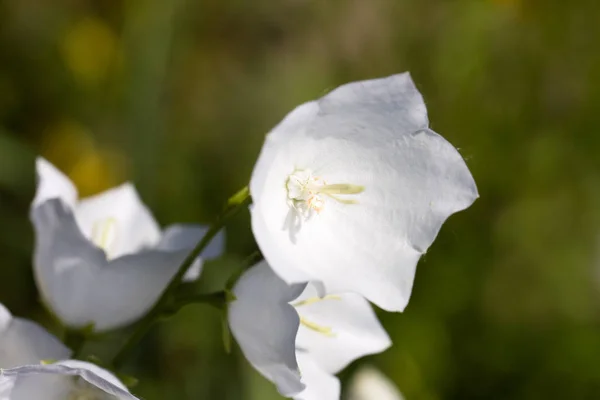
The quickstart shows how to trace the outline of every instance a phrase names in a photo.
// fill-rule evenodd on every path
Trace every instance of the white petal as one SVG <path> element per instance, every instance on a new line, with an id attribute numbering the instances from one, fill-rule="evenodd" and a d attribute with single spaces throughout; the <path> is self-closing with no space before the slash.
<path id="1" fill-rule="evenodd" d="M 327 372 L 320 368 L 308 354 L 302 352 L 298 352 L 297 357 L 302 376 L 302 381 L 306 386 L 305 390 L 296 396 L 294 396 L 294 400 L 340 400 L 340 383 L 338 378 L 334 375 Z"/>
<path id="2" fill-rule="evenodd" d="M 0 332 L 2 332 L 6 330 L 9 326 L 13 318 L 11 313 L 10 312 L 4 305 L 0 303 Z"/>
<path id="3" fill-rule="evenodd" d="M 359 295 L 352 293 L 330 295 L 318 301 L 318 294 L 316 289 L 313 285 L 309 284 L 299 299 L 293 302 L 300 317 L 321 327 L 331 328 L 332 335 L 320 333 L 301 324 L 296 341 L 297 348 L 306 350 L 319 366 L 325 371 L 332 374 L 338 373 L 351 362 L 366 355 L 382 352 L 391 345 L 390 339 L 380 323 L 369 303 Z M 311 299 L 316 301 L 309 301 L 302 305 L 302 300 Z"/>
<path id="4" fill-rule="evenodd" d="M 304 386 L 301 382 L 295 352 L 295 340 L 299 322 L 298 316 L 294 308 L 287 303 L 297 297 L 302 292 L 304 285 L 289 286 L 274 274 L 265 262 L 261 262 L 244 273 L 240 278 L 233 290 L 236 300 L 229 305 L 228 318 L 232 333 L 245 356 L 255 369 L 268 379 L 275 383 L 280 393 L 284 396 L 291 396 L 303 390 Z"/>
<path id="5" fill-rule="evenodd" d="M 320 115 L 365 113 L 369 115 L 369 119 L 379 117 L 383 126 L 390 124 L 389 120 L 392 118 L 393 128 L 398 132 L 413 132 L 428 126 L 427 110 L 422 96 L 416 87 L 409 73 L 407 72 L 383 78 L 345 84 L 335 89 L 319 100 Z"/>
<path id="6" fill-rule="evenodd" d="M 149 210 L 142 202 L 132 184 L 126 183 L 94 196 L 83 199 L 79 202 L 75 211 L 76 220 L 85 237 L 94 241 L 107 241 L 105 248 L 110 258 L 116 258 L 123 255 L 134 253 L 144 248 L 156 245 L 160 238 L 160 229 Z"/>
<path id="7" fill-rule="evenodd" d="M 72 326 L 83 326 L 90 322 L 88 318 L 88 294 L 91 289 L 104 290 L 106 288 L 98 288 L 94 279 L 96 274 L 107 262 L 103 251 L 97 248 L 84 238 L 78 228 L 72 213 L 62 201 L 56 199 L 47 201 L 32 210 L 32 220 L 35 229 L 34 274 L 38 288 L 44 301 L 62 321 Z"/>
<path id="8" fill-rule="evenodd" d="M 362 367 L 354 376 L 351 382 L 348 392 L 348 400 L 404 400 L 404 398 L 392 381 L 378 370 L 372 367 Z"/>
<path id="9" fill-rule="evenodd" d="M 250 187 L 254 203 L 252 210 L 252 228 L 261 251 L 276 272 L 289 283 L 310 279 L 323 281 L 328 291 L 355 291 L 388 311 L 402 311 L 406 305 L 411 293 L 416 265 L 420 256 L 431 245 L 444 221 L 453 213 L 468 207 L 478 196 L 472 176 L 458 151 L 440 136 L 427 128 L 427 117 L 423 101 L 407 73 L 383 79 L 352 83 L 339 88 L 317 102 L 318 111 L 315 116 L 314 103 L 305 111 L 292 111 L 294 124 L 282 124 L 269 133 L 253 174 Z M 350 198 L 359 204 L 345 204 L 326 197 L 324 211 L 307 221 L 303 221 L 297 232 L 284 229 L 290 210 L 285 185 L 288 175 L 298 169 L 308 169 L 328 183 L 347 183 L 365 187 L 364 192 Z M 305 126 L 299 122 L 304 117 Z"/>
<path id="10" fill-rule="evenodd" d="M 160 250 L 179 250 L 192 249 L 196 246 L 209 230 L 209 226 L 177 224 L 173 224 L 166 228 L 157 247 Z M 223 254 L 225 246 L 225 234 L 222 229 L 210 242 L 206 248 L 202 252 L 201 257 L 206 260 L 210 260 L 219 257 Z"/>
<path id="11" fill-rule="evenodd" d="M 38 183 L 35 197 L 32 206 L 35 207 L 48 199 L 59 198 L 63 200 L 68 206 L 73 207 L 77 200 L 77 190 L 69 178 L 60 171 L 44 158 L 38 157 L 36 160 L 36 168 Z"/>
<path id="12" fill-rule="evenodd" d="M 64 376 L 57 375 L 37 374 L 26 373 L 29 367 L 37 367 L 38 365 L 23 366 L 9 370 L 4 370 L 5 374 L 8 373 L 11 375 L 4 377 L 10 382 L 7 386 L 9 395 L 5 399 L 0 397 L 1 400 L 31 400 L 35 399 L 54 400 L 62 400 L 69 399 L 71 384 L 70 379 Z"/>
<path id="13" fill-rule="evenodd" d="M 131 395 L 123 383 L 115 376 L 110 372 L 94 364 L 77 360 L 63 360 L 52 365 L 65 367 L 68 375 L 79 375 L 89 383 L 101 389 L 105 392 L 117 396 L 122 396 L 127 399 L 134 399 L 135 397 Z"/>
<path id="14" fill-rule="evenodd" d="M 95 307 L 87 312 L 92 316 L 97 330 L 107 330 L 126 325 L 133 322 L 146 314 L 158 299 L 187 256 L 187 251 L 170 252 L 150 250 L 136 254 L 124 256 L 112 261 L 95 276 L 97 289 L 90 291 L 89 303 Z"/>
<path id="15" fill-rule="evenodd" d="M 0 400 L 11 400 L 10 396 L 14 385 L 14 378 L 11 378 L 0 375 Z"/>
<path id="16" fill-rule="evenodd" d="M 72 376 L 80 377 L 90 384 L 97 388 L 96 394 L 103 393 L 115 397 L 105 396 L 107 397 L 125 400 L 136 399 L 113 374 L 97 366 L 86 362 L 72 360 L 68 360 L 46 365 L 28 365 L 3 371 L 5 377 L 16 378 L 15 384 L 12 390 L 10 400 L 28 400 L 40 398 L 51 400 L 63 400 L 73 393 L 77 388 L 77 383 L 66 377 Z"/>
<path id="17" fill-rule="evenodd" d="M 187 251 L 145 251 L 132 255 L 123 256 L 108 262 L 103 252 L 87 241 L 80 232 L 72 214 L 59 200 L 50 200 L 33 210 L 32 216 L 36 232 L 36 244 L 34 262 L 36 282 L 45 302 L 62 321 L 73 327 L 82 327 L 92 323 L 98 331 L 106 330 L 125 325 L 136 320 L 152 307 L 187 255 Z"/>
<path id="18" fill-rule="evenodd" d="M 9 311 L 0 303 L 0 368 L 11 368 L 21 365 L 40 362 L 41 360 L 54 359 L 62 359 L 70 356 L 71 351 L 67 348 L 56 338 L 39 325 L 31 321 L 25 319 L 12 317 Z"/>
<path id="19" fill-rule="evenodd" d="M 160 250 L 184 250 L 191 251 L 205 235 L 210 228 L 207 226 L 193 225 L 175 224 L 166 228 L 159 243 L 156 248 Z M 225 234 L 222 229 L 209 243 L 208 245 L 188 270 L 182 280 L 188 282 L 197 280 L 200 276 L 204 260 L 209 260 L 220 257 L 223 253 L 225 249 Z"/>
<path id="20" fill-rule="evenodd" d="M 305 134 L 311 123 L 317 115 L 319 110 L 318 103 L 313 101 L 298 106 L 283 119 L 267 136 L 260 154 L 253 171 L 250 183 L 250 189 L 254 202 L 258 199 L 266 202 L 271 200 L 270 197 L 278 186 L 281 190 L 281 194 L 285 199 L 285 180 L 288 174 L 294 171 L 293 165 L 290 171 L 290 161 L 295 160 L 288 157 L 294 157 L 294 152 L 292 139 Z M 267 193 L 267 198 L 262 197 L 262 193 Z M 283 179 L 283 185 L 279 181 Z M 256 198 L 253 196 L 260 196 Z"/>
<path id="21" fill-rule="evenodd" d="M 303 270 L 301 264 L 290 260 L 290 258 L 300 257 L 311 258 L 311 253 L 299 248 L 296 244 L 296 234 L 293 237 L 283 230 L 283 222 L 280 232 L 272 230 L 263 220 L 263 215 L 253 206 L 250 207 L 251 217 L 251 225 L 254 236 L 263 254 L 268 261 L 271 268 L 282 278 L 286 281 L 291 283 L 306 282 L 314 278 Z"/>

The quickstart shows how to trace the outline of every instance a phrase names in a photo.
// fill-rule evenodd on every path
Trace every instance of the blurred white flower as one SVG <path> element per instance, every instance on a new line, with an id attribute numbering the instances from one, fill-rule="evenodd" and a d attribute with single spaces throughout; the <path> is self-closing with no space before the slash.
<path id="1" fill-rule="evenodd" d="M 228 317 L 231 330 L 247 359 L 263 376 L 274 382 L 282 395 L 300 400 L 339 400 L 340 384 L 335 375 L 352 361 L 363 356 L 380 352 L 389 347 L 391 343 L 367 301 L 357 294 L 328 295 L 322 298 L 317 297 L 317 291 L 313 284 L 298 284 L 289 286 L 274 273 L 264 261 L 243 273 L 233 290 L 236 300 L 229 305 Z"/>
<path id="2" fill-rule="evenodd" d="M 0 303 L 0 400 L 31 400 L 35 399 L 54 400 L 77 399 L 136 399 L 127 390 L 118 379 L 108 372 L 92 364 L 73 360 L 60 361 L 49 365 L 40 365 L 42 361 L 67 359 L 72 353 L 61 342 L 39 325 L 29 320 L 13 317 L 4 306 Z"/>
<path id="3" fill-rule="evenodd" d="M 251 211 L 253 232 L 263 254 L 276 273 L 290 284 L 314 280 L 323 282 L 327 292 L 356 292 L 388 311 L 402 311 L 409 300 L 418 259 L 431 245 L 443 223 L 451 214 L 466 208 L 478 197 L 475 183 L 462 157 L 450 143 L 428 128 L 427 112 L 423 99 L 407 72 L 386 78 L 352 83 L 341 86 L 318 100 L 299 106 L 268 134 L 251 179 L 250 189 L 253 200 Z"/>
<path id="4" fill-rule="evenodd" d="M 378 370 L 370 366 L 360 367 L 353 377 L 350 384 L 348 392 L 348 400 L 404 400 L 404 398 L 393 382 Z"/>
<path id="5" fill-rule="evenodd" d="M 71 351 L 66 347 L 56 338 L 39 325 L 34 322 L 24 319 L 11 316 L 11 313 L 0 303 L 0 368 L 10 368 L 28 364 L 38 364 L 41 360 L 56 359 L 54 360 L 70 358 Z"/>
<path id="6" fill-rule="evenodd" d="M 45 303 L 66 325 L 77 328 L 92 324 L 97 331 L 107 330 L 131 323 L 147 312 L 157 300 L 189 252 L 204 235 L 206 227 L 173 224 L 162 233 L 150 212 L 142 202 L 131 184 L 127 183 L 94 196 L 78 200 L 76 188 L 66 176 L 44 159 L 38 158 L 36 163 L 38 178 L 38 188 L 31 210 L 31 218 L 34 225 L 36 237 L 34 260 L 34 269 L 36 281 Z M 224 239 L 221 233 L 211 243 L 201 256 L 204 260 L 216 257 L 223 253 Z M 195 279 L 200 275 L 201 259 L 197 261 L 187 272 L 186 279 Z"/>
<path id="7" fill-rule="evenodd" d="M 66 360 L 50 364 L 38 365 L 27 365 L 0 371 L 0 400 L 35 400 L 39 399 L 50 400 L 89 399 L 98 400 L 131 400 L 136 399 L 118 379 L 111 373 L 93 364 L 75 360 Z"/>

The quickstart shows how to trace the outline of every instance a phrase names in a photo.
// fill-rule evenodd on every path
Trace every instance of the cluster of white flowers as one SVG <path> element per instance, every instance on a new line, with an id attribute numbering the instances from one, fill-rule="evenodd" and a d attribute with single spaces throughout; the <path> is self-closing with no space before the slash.
<path id="1" fill-rule="evenodd" d="M 334 375 L 359 357 L 383 351 L 391 345 L 391 341 L 377 319 L 367 300 L 388 311 L 403 311 L 409 301 L 417 262 L 433 242 L 444 221 L 452 214 L 468 207 L 478 196 L 475 183 L 463 159 L 453 146 L 429 128 L 426 107 L 409 74 L 405 73 L 386 78 L 345 84 L 317 100 L 299 106 L 268 134 L 250 181 L 252 229 L 265 260 L 247 271 L 234 288 L 235 301 L 229 306 L 230 327 L 246 357 L 261 374 L 274 382 L 282 395 L 304 400 L 334 400 L 340 398 L 340 383 Z"/>
<path id="2" fill-rule="evenodd" d="M 424 101 L 407 73 L 386 78 L 345 84 L 317 100 L 299 106 L 268 134 L 250 181 L 252 231 L 265 260 L 246 270 L 235 283 L 226 309 L 230 328 L 248 361 L 287 397 L 304 400 L 338 400 L 342 393 L 336 374 L 359 357 L 384 351 L 392 344 L 368 301 L 388 311 L 403 311 L 409 301 L 417 263 L 432 243 L 445 220 L 452 214 L 468 207 L 478 196 L 475 183 L 462 157 L 452 145 L 429 128 Z M 34 275 L 44 304 L 67 328 L 102 332 L 128 325 L 146 315 L 160 299 L 194 247 L 209 229 L 203 226 L 173 225 L 162 231 L 130 183 L 80 201 L 73 183 L 48 161 L 37 159 L 38 187 L 30 212 L 35 231 Z M 0 315 L 0 399 L 135 398 L 113 374 L 91 363 L 69 359 L 73 353 L 36 323 L 13 317 L 2 305 Z M 353 400 L 402 398 L 394 386 L 371 369 L 358 374 L 348 394 Z M 217 235 L 188 269 L 183 280 L 199 279 L 203 260 L 218 257 L 224 251 L 224 236 Z"/>
<path id="3" fill-rule="evenodd" d="M 141 201 L 133 186 L 127 183 L 92 197 L 78 200 L 77 189 L 65 175 L 44 159 L 38 158 L 36 165 L 38 184 L 30 215 L 35 231 L 34 276 L 43 301 L 49 310 L 69 329 L 86 328 L 93 332 L 102 332 L 130 324 L 147 313 L 167 286 L 180 265 L 207 231 L 207 226 L 174 224 L 162 231 L 147 208 Z M 3 370 L 0 379 L 0 400 L 63 399 L 130 399 L 134 398 L 117 378 L 107 371 L 93 364 L 68 359 L 73 353 L 41 327 L 30 321 L 13 317 L 4 306 L 0 306 L 0 366 Z M 202 261 L 220 256 L 224 249 L 224 234 L 219 233 L 185 273 L 184 281 L 197 280 L 201 273 Z M 39 364 L 47 359 L 49 364 Z"/>

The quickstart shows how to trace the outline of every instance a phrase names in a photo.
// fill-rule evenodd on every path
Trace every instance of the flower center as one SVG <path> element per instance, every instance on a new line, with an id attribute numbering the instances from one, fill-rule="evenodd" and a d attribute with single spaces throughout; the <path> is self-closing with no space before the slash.
<path id="1" fill-rule="evenodd" d="M 108 258 L 110 258 L 110 254 L 115 242 L 117 235 L 117 221 L 114 217 L 110 217 L 105 219 L 96 221 L 92 228 L 91 239 L 94 244 L 98 247 L 104 250 Z"/>
<path id="2" fill-rule="evenodd" d="M 333 327 L 321 325 L 310 320 L 300 315 L 300 323 L 303 326 L 318 333 L 322 334 L 328 337 L 335 337 L 336 335 L 333 331 Z M 292 305 L 297 311 L 300 314 L 298 308 L 326 300 L 341 300 L 340 296 L 332 295 L 328 295 L 324 297 L 313 297 L 302 300 L 292 304 Z"/>
<path id="3" fill-rule="evenodd" d="M 357 200 L 340 197 L 338 195 L 353 195 L 358 194 L 364 191 L 364 187 L 359 185 L 347 184 L 328 184 L 323 178 L 313 175 L 309 169 L 297 170 L 288 176 L 286 184 L 289 205 L 299 213 L 306 220 L 324 210 L 326 203 L 326 197 L 344 204 L 356 204 Z"/>

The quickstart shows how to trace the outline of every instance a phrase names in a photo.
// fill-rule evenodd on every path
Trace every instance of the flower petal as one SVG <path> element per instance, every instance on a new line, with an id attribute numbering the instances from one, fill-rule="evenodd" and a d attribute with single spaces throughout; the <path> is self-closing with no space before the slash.
<path id="1" fill-rule="evenodd" d="M 252 227 L 257 241 L 266 259 L 278 274 L 290 284 L 309 279 L 322 281 L 328 291 L 355 291 L 388 311 L 402 311 L 409 301 L 417 260 L 431 245 L 443 223 L 451 214 L 469 206 L 478 196 L 474 181 L 464 161 L 456 149 L 443 138 L 427 128 L 427 117 L 423 100 L 406 73 L 383 79 L 352 83 L 335 90 L 318 101 L 318 113 L 294 111 L 292 115 L 304 116 L 305 126 L 295 118 L 292 125 L 282 123 L 269 134 L 254 171 L 250 187 L 254 203 L 252 211 Z M 326 196 L 322 212 L 307 221 L 295 219 L 294 229 L 289 229 L 290 207 L 285 186 L 287 176 L 297 170 L 308 170 L 328 183 L 345 183 L 365 187 L 364 192 L 348 198 L 358 204 L 350 204 Z"/>
<path id="2" fill-rule="evenodd" d="M 88 315 L 92 316 L 97 331 L 112 329 L 132 323 L 147 313 L 159 298 L 187 256 L 187 251 L 168 252 L 164 251 L 148 250 L 140 253 L 124 256 L 112 261 L 98 272 L 94 279 L 97 285 L 95 289 L 90 289 L 88 304 L 93 308 L 88 311 Z"/>
<path id="3" fill-rule="evenodd" d="M 27 373 L 27 368 L 32 367 L 36 367 L 39 365 L 32 365 L 30 366 L 23 366 L 3 371 L 5 375 L 6 385 L 7 397 L 0 397 L 1 400 L 30 400 L 34 399 L 55 400 L 60 400 L 69 399 L 71 385 L 67 377 L 56 375 L 45 375 Z"/>
<path id="4" fill-rule="evenodd" d="M 304 135 L 319 112 L 319 107 L 317 101 L 313 101 L 298 106 L 283 119 L 267 136 L 259 157 L 255 165 L 250 182 L 250 191 L 253 196 L 253 201 L 255 195 L 262 201 L 268 201 L 270 198 L 262 199 L 262 193 L 268 193 L 268 198 L 274 193 L 276 188 L 280 188 L 282 196 L 286 196 L 284 188 L 286 175 L 294 171 L 294 167 L 290 168 L 290 160 L 287 156 L 294 156 L 292 141 L 293 138 Z M 283 184 L 280 182 L 283 178 Z"/>
<path id="5" fill-rule="evenodd" d="M 340 384 L 339 380 L 336 376 L 325 371 L 306 353 L 298 352 L 297 357 L 302 377 L 302 382 L 307 386 L 301 393 L 294 397 L 295 400 L 340 400 Z"/>
<path id="6" fill-rule="evenodd" d="M 0 400 L 11 400 L 10 396 L 13 388 L 15 379 L 13 378 L 6 377 L 2 375 L 0 375 Z"/>
<path id="7" fill-rule="evenodd" d="M 283 229 L 283 223 L 280 232 L 273 231 L 265 222 L 263 216 L 253 205 L 250 209 L 251 215 L 251 225 L 254 236 L 265 258 L 268 258 L 269 266 L 282 278 L 288 282 L 306 282 L 312 280 L 312 276 L 302 270 L 302 264 L 293 262 L 290 257 L 304 257 L 308 259 L 312 256 L 296 246 L 295 239 L 289 238 Z M 282 210 L 284 213 L 289 211 Z"/>
<path id="8" fill-rule="evenodd" d="M 12 317 L 9 311 L 0 303 L 0 368 L 10 368 L 25 364 L 36 363 L 46 359 L 62 359 L 71 356 L 71 351 L 66 347 L 56 338 L 39 325 L 31 321 L 25 319 Z"/>
<path id="9" fill-rule="evenodd" d="M 232 333 L 239 344 L 245 356 L 255 369 L 268 379 L 275 383 L 280 393 L 284 396 L 292 396 L 303 390 L 305 386 L 301 383 L 295 351 L 295 340 L 299 324 L 299 319 L 295 309 L 287 303 L 297 297 L 304 290 L 304 285 L 289 286 L 274 274 L 265 262 L 261 262 L 248 270 L 242 275 L 233 289 L 236 300 L 229 305 L 228 318 Z"/>
<path id="10" fill-rule="evenodd" d="M 331 334 L 327 335 L 301 325 L 296 340 L 297 348 L 306 350 L 319 366 L 325 371 L 332 374 L 338 373 L 351 362 L 366 355 L 382 352 L 391 345 L 390 338 L 381 325 L 369 303 L 359 295 L 352 293 L 348 293 L 337 295 L 329 295 L 319 300 L 318 293 L 315 287 L 309 284 L 299 299 L 293 302 L 300 317 L 318 326 L 331 328 Z"/>
<path id="11" fill-rule="evenodd" d="M 366 366 L 356 372 L 351 382 L 348 393 L 348 400 L 405 400 L 392 381 L 378 370 L 373 367 Z"/>
<path id="12" fill-rule="evenodd" d="M 106 246 L 101 246 L 107 251 L 109 258 L 116 258 L 123 255 L 134 253 L 144 248 L 156 245 L 160 239 L 160 229 L 149 210 L 142 202 L 132 184 L 126 183 L 94 196 L 83 199 L 79 202 L 75 211 L 75 215 L 78 225 L 86 238 L 96 241 L 103 241 L 102 237 L 106 235 Z"/>
<path id="13" fill-rule="evenodd" d="M 177 250 L 184 250 L 191 251 L 205 235 L 209 231 L 209 226 L 175 224 L 166 228 L 159 243 L 156 248 L 159 250 L 166 250 L 170 251 Z M 208 245 L 188 270 L 184 276 L 183 280 L 187 282 L 197 280 L 200 276 L 204 260 L 209 260 L 217 258 L 221 256 L 225 249 L 225 234 L 223 229 L 209 242 Z"/>
<path id="14" fill-rule="evenodd" d="M 78 197 L 77 190 L 69 178 L 60 171 L 44 158 L 38 157 L 36 160 L 36 168 L 38 183 L 35 197 L 32 206 L 35 207 L 47 200 L 54 198 L 60 198 L 70 207 L 74 207 Z"/>
<path id="15" fill-rule="evenodd" d="M 10 400 L 27 400 L 41 398 L 52 400 L 62 400 L 70 395 L 75 386 L 75 382 L 65 378 L 69 376 L 78 376 L 101 391 L 118 399 L 127 400 L 136 399 L 113 374 L 93 364 L 75 360 L 67 360 L 47 365 L 28 365 L 2 371 L 5 377 L 16 379 L 11 395 Z"/>
<path id="16" fill-rule="evenodd" d="M 36 281 L 45 302 L 62 321 L 73 327 L 82 327 L 92 323 L 97 331 L 106 330 L 125 325 L 136 320 L 149 310 L 156 301 L 187 255 L 187 251 L 158 251 L 152 250 L 124 256 L 108 262 L 103 252 L 83 237 L 76 223 L 73 215 L 60 200 L 54 199 L 46 202 L 33 210 L 32 217 L 36 232 L 36 243 L 34 262 Z"/>
<path id="17" fill-rule="evenodd" d="M 88 296 L 90 290 L 106 290 L 98 287 L 94 276 L 107 262 L 103 251 L 92 245 L 81 233 L 75 221 L 73 214 L 61 200 L 53 199 L 45 202 L 32 210 L 31 216 L 35 231 L 34 274 L 38 288 L 44 301 L 60 319 L 70 326 L 81 327 L 91 322 L 88 312 Z"/>
<path id="18" fill-rule="evenodd" d="M 427 110 L 422 96 L 416 87 L 409 73 L 405 72 L 387 77 L 364 81 L 347 83 L 335 89 L 319 100 L 320 115 L 348 114 L 362 114 L 370 119 L 381 118 L 380 125 L 385 125 L 392 121 L 395 132 L 402 132 L 407 133 L 416 131 L 427 127 L 428 123 Z M 363 119 L 359 115 L 356 119 Z M 318 135 L 317 130 L 312 130 Z"/>
<path id="19" fill-rule="evenodd" d="M 52 365 L 63 366 L 60 370 L 65 371 L 67 375 L 76 375 L 80 376 L 89 383 L 101 389 L 105 392 L 117 396 L 121 396 L 126 399 L 135 399 L 134 395 L 131 395 L 123 383 L 115 376 L 110 372 L 94 364 L 77 360 L 63 360 Z"/>

